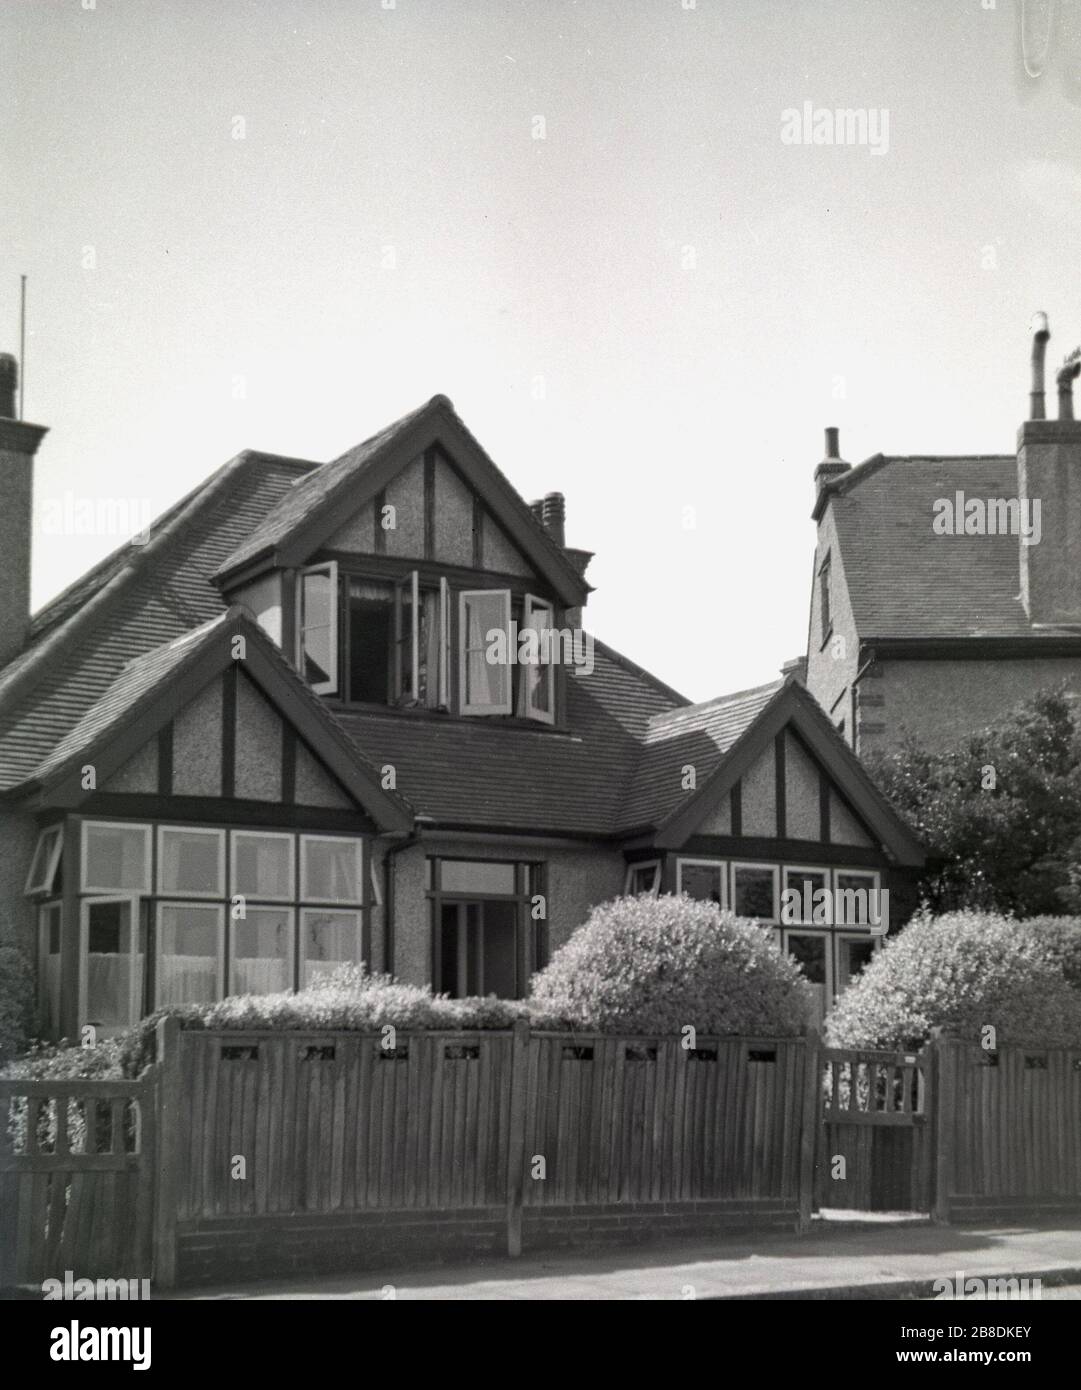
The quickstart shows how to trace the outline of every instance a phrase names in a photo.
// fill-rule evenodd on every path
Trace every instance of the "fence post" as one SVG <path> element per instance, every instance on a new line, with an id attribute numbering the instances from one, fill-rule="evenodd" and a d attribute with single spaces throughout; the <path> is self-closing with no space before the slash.
<path id="1" fill-rule="evenodd" d="M 821 1106 L 821 1081 L 820 1036 L 817 1028 L 811 1027 L 806 1032 L 804 1042 L 804 1073 L 802 1095 L 800 1099 L 799 1207 L 798 1232 L 803 1234 L 810 1228 L 814 1207 L 815 1177 L 815 1161 Z"/>
<path id="2" fill-rule="evenodd" d="M 159 1020 L 156 1027 L 157 1063 L 157 1137 L 153 1276 L 154 1284 L 161 1289 L 174 1288 L 176 1280 L 177 1173 L 180 1119 L 180 1024 L 176 1017 L 167 1017 Z"/>
<path id="3" fill-rule="evenodd" d="M 527 1115 L 527 1089 L 530 1030 L 528 1022 L 520 1020 L 513 1024 L 511 1047 L 510 1096 L 506 1188 L 507 1212 L 507 1250 L 510 1257 L 520 1257 L 522 1250 L 522 1238 L 525 1144 L 525 1134 Z"/>
<path id="4" fill-rule="evenodd" d="M 949 1040 L 939 1026 L 932 1030 L 934 1105 L 933 1147 L 935 1184 L 931 1219 L 937 1224 L 948 1224 L 950 1217 L 950 1191 L 954 1175 L 953 1148 L 956 1095 L 956 1071 L 953 1052 Z"/>

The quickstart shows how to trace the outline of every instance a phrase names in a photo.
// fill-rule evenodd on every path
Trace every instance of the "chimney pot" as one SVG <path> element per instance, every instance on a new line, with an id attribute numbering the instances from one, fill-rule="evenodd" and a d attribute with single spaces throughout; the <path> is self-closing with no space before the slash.
<path id="1" fill-rule="evenodd" d="M 1044 368 L 1046 345 L 1051 335 L 1047 315 L 1042 311 L 1038 311 L 1034 314 L 1031 326 L 1033 338 L 1031 357 L 1031 382 L 1029 419 L 1042 420 L 1046 418 Z"/>
<path id="2" fill-rule="evenodd" d="M 1072 392 L 1074 379 L 1081 373 L 1081 347 L 1069 354 L 1057 375 L 1058 399 L 1058 416 L 1060 421 L 1073 421 L 1074 417 Z"/>
<path id="3" fill-rule="evenodd" d="M 543 523 L 552 540 L 563 549 L 565 545 L 565 499 L 563 494 L 559 492 L 553 492 L 546 495 L 543 500 Z"/>
<path id="4" fill-rule="evenodd" d="M 826 427 L 825 432 L 825 458 L 828 460 L 835 460 L 840 459 L 839 440 L 839 427 Z"/>

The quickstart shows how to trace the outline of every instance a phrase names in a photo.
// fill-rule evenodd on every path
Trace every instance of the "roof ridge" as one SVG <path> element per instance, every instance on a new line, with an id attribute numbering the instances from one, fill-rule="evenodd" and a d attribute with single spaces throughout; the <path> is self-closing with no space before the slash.
<path id="1" fill-rule="evenodd" d="M 35 644 L 25 649 L 0 674 L 0 710 L 10 706 L 23 691 L 29 678 L 38 674 L 75 633 L 90 628 L 113 597 L 128 586 L 145 568 L 151 555 L 156 560 L 183 533 L 183 529 L 205 508 L 216 503 L 252 459 L 254 452 L 246 449 L 218 467 L 200 486 L 188 493 L 163 515 L 166 523 L 142 546 L 134 546 L 129 542 L 110 555 L 115 561 L 125 550 L 129 552 L 123 564 L 69 615 L 53 624 Z M 55 602 L 77 588 L 76 584 L 69 587 Z"/>

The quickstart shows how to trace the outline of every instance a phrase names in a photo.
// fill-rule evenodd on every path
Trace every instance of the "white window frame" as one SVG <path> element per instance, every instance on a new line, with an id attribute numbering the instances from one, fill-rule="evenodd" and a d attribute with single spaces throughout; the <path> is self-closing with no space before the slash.
<path id="1" fill-rule="evenodd" d="M 873 879 L 872 890 L 878 892 L 880 888 L 880 876 L 877 871 L 856 867 L 847 867 L 841 866 L 832 871 L 831 885 L 833 890 L 834 914 L 836 916 L 839 889 L 838 880 L 840 876 L 856 876 Z M 872 932 L 870 923 L 866 924 L 841 922 L 835 921 L 834 925 L 840 929 L 855 935 L 878 935 Z"/>
<path id="2" fill-rule="evenodd" d="M 216 1001 L 224 998 L 225 956 L 225 932 L 226 912 L 224 904 L 209 902 L 204 899 L 173 898 L 167 901 L 158 901 L 155 906 L 154 965 L 154 1007 L 160 1009 L 163 993 L 162 965 L 165 952 L 161 949 L 163 913 L 167 910 L 188 907 L 217 912 L 217 948 Z"/>
<path id="3" fill-rule="evenodd" d="M 832 897 L 833 879 L 833 871 L 830 866 L 802 864 L 784 864 L 781 869 L 780 893 L 785 892 L 787 875 L 791 873 L 815 874 L 823 877 L 823 887 L 830 890 Z M 782 921 L 781 925 L 785 930 L 806 928 L 813 930 L 827 930 L 833 923 L 794 923 L 787 924 Z M 782 904 L 778 897 L 778 914 L 780 919 L 782 912 Z"/>
<path id="4" fill-rule="evenodd" d="M 157 827 L 157 895 L 172 898 L 221 900 L 227 896 L 227 876 L 226 833 L 224 829 L 193 824 L 184 826 L 162 824 Z M 220 886 L 219 890 L 202 892 L 185 888 L 167 888 L 163 878 L 164 858 L 163 848 L 164 836 L 170 832 L 208 836 L 213 835 L 218 837 L 218 881 Z"/>
<path id="5" fill-rule="evenodd" d="M 811 935 L 823 940 L 825 947 L 825 1008 L 827 1012 L 835 997 L 835 988 L 834 933 L 827 926 L 805 926 L 801 924 L 782 927 L 783 950 L 786 955 L 790 954 L 789 939 L 790 935 Z"/>
<path id="6" fill-rule="evenodd" d="M 125 821 L 108 821 L 92 819 L 83 821 L 81 825 L 80 892 L 93 895 L 114 897 L 134 894 L 138 896 L 149 896 L 152 892 L 152 825 L 148 823 Z M 138 831 L 143 834 L 145 847 L 144 861 L 145 873 L 143 882 L 135 887 L 118 889 L 114 886 L 94 885 L 86 881 L 88 861 L 88 842 L 91 830 L 96 828 L 103 829 L 118 829 L 128 831 Z"/>
<path id="7" fill-rule="evenodd" d="M 294 903 L 296 896 L 297 870 L 297 837 L 295 833 L 270 830 L 234 829 L 230 830 L 228 893 L 230 899 L 241 895 L 248 903 L 265 902 L 269 904 Z M 272 896 L 262 892 L 249 892 L 239 887 L 236 881 L 236 846 L 240 839 L 275 839 L 287 841 L 291 845 L 289 891 L 285 896 Z M 174 895 L 178 897 L 187 895 Z"/>
<path id="8" fill-rule="evenodd" d="M 325 915 L 332 913 L 355 917 L 355 955 L 352 963 L 361 963 L 363 959 L 363 913 L 359 908 L 327 906 L 323 907 L 302 907 L 299 912 L 299 938 L 295 954 L 296 959 L 295 974 L 298 989 L 306 989 L 305 974 L 305 967 L 307 960 L 304 949 L 305 935 L 305 918 L 308 913 Z"/>
<path id="9" fill-rule="evenodd" d="M 64 827 L 62 822 L 43 828 L 38 835 L 28 869 L 24 892 L 26 896 L 41 894 L 48 896 L 52 891 L 63 847 Z M 37 883 L 32 882 L 32 876 L 39 852 L 47 838 L 53 836 L 57 837 L 49 852 L 43 879 Z"/>
<path id="10" fill-rule="evenodd" d="M 332 906 L 340 903 L 347 907 L 356 906 L 363 903 L 364 863 L 364 841 L 360 837 L 302 833 L 298 835 L 299 845 L 300 883 L 299 897 L 302 902 Z M 346 843 L 353 846 L 357 859 L 357 881 L 358 897 L 347 899 L 324 898 L 315 896 L 308 891 L 305 849 L 306 845 L 314 842 L 329 843 Z"/>
<path id="11" fill-rule="evenodd" d="M 285 991 L 295 991 L 298 977 L 297 970 L 298 957 L 297 946 L 297 913 L 292 905 L 264 900 L 254 902 L 247 900 L 245 906 L 245 916 L 235 919 L 230 912 L 226 922 L 227 962 L 224 997 L 241 992 L 238 986 L 234 987 L 237 956 L 236 947 L 236 927 L 248 921 L 257 912 L 283 913 L 286 917 L 289 948 L 287 960 Z"/>
<path id="12" fill-rule="evenodd" d="M 676 864 L 676 894 L 683 893 L 682 876 L 683 865 L 715 869 L 720 871 L 721 910 L 726 910 L 728 906 L 728 861 L 721 859 L 685 857 L 677 857 Z"/>
<path id="13" fill-rule="evenodd" d="M 555 723 L 555 669 L 549 650 L 548 659 L 537 666 L 526 665 L 521 683 L 522 697 L 522 711 L 525 717 L 548 724 Z M 542 611 L 548 615 L 547 626 L 554 630 L 555 620 L 555 606 L 551 603 L 526 592 L 524 597 L 523 614 L 523 630 L 541 631 L 533 622 L 535 613 Z M 542 681 L 547 682 L 548 706 L 547 711 L 534 708 L 533 699 L 535 690 L 540 687 Z"/>
<path id="14" fill-rule="evenodd" d="M 657 897 L 659 894 L 662 864 L 660 859 L 633 862 L 627 865 L 624 883 L 624 896 L 646 896 Z M 634 875 L 647 869 L 653 869 L 653 879 L 651 888 L 634 894 L 631 886 Z"/>
<path id="15" fill-rule="evenodd" d="M 883 937 L 873 935 L 868 931 L 843 929 L 831 933 L 833 940 L 835 999 L 853 982 L 850 976 L 842 986 L 842 971 L 841 967 L 842 953 L 848 943 L 872 943 L 874 952 L 883 948 Z"/>
<path id="16" fill-rule="evenodd" d="M 510 650 L 510 626 L 512 614 L 511 590 L 507 589 L 480 589 L 459 591 L 459 643 L 460 711 L 462 715 L 475 716 L 510 715 L 513 711 L 513 680 L 512 667 L 508 664 L 505 669 L 506 679 L 505 699 L 498 704 L 471 704 L 467 702 L 468 682 L 467 673 L 469 653 L 475 649 L 467 646 L 468 632 L 466 612 L 468 602 L 474 599 L 500 597 L 503 601 L 504 612 L 503 629 L 507 639 L 508 657 Z M 487 647 L 487 631 L 484 635 L 484 646 Z"/>
<path id="17" fill-rule="evenodd" d="M 732 861 L 730 865 L 730 909 L 736 916 L 741 915 L 738 906 L 736 888 L 736 874 L 738 869 L 749 869 L 758 871 L 767 870 L 771 871 L 773 879 L 773 912 L 771 918 L 759 917 L 746 919 L 764 925 L 780 926 L 779 915 L 779 884 L 780 868 L 779 864 L 748 861 Z"/>
<path id="18" fill-rule="evenodd" d="M 90 894 L 79 899 L 78 1017 L 80 1030 L 88 1024 L 97 1028 L 88 1018 L 88 979 L 89 915 L 92 907 L 120 903 L 129 905 L 129 924 L 128 949 L 129 963 L 135 955 L 136 934 L 140 931 L 140 897 L 137 893 L 112 892 Z M 111 1036 L 114 1029 L 121 1030 L 138 1022 L 142 1016 L 137 1003 L 141 980 L 133 968 L 129 968 L 128 1023 L 107 1024 L 100 1036 Z"/>
<path id="19" fill-rule="evenodd" d="M 305 679 L 304 640 L 307 629 L 304 622 L 304 600 L 303 585 L 306 577 L 317 574 L 327 574 L 330 582 L 330 617 L 329 621 L 330 641 L 329 680 L 309 685 L 313 692 L 323 694 L 336 693 L 338 688 L 339 622 L 338 567 L 337 561 L 328 561 L 299 569 L 296 578 L 296 664 L 299 674 Z"/>
<path id="20" fill-rule="evenodd" d="M 50 914 L 55 913 L 59 916 L 60 949 L 57 955 L 61 962 L 60 971 L 60 984 L 62 1000 L 63 958 L 63 902 L 59 898 L 49 902 L 43 902 L 38 906 L 37 921 L 38 939 L 37 946 L 38 972 L 37 1005 L 39 1021 L 43 1023 L 47 1016 L 48 982 L 46 963 L 48 957 L 49 921 Z M 58 1015 L 60 1001 L 58 1000 Z"/>

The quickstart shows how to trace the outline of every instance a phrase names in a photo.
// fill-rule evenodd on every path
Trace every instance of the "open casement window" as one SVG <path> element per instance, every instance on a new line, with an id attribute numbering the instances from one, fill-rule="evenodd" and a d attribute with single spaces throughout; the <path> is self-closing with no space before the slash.
<path id="1" fill-rule="evenodd" d="M 441 578 L 438 588 L 421 587 L 419 574 L 415 571 L 393 584 L 351 577 L 347 587 L 348 618 L 347 699 L 353 702 L 441 708 L 449 708 L 449 669 L 450 595 L 446 580 Z"/>
<path id="2" fill-rule="evenodd" d="M 63 840 L 63 828 L 59 824 L 42 830 L 39 836 L 28 874 L 24 891 L 26 895 L 41 894 L 47 895 L 52 892 L 60 859 Z"/>
<path id="3" fill-rule="evenodd" d="M 543 636 L 554 628 L 554 611 L 551 605 L 527 593 L 524 600 L 522 633 L 534 635 L 521 644 L 524 655 L 522 676 L 519 688 L 519 714 L 544 723 L 553 723 L 555 716 L 555 671 L 550 639 Z"/>
<path id="4" fill-rule="evenodd" d="M 143 1014 L 143 978 L 145 955 L 144 933 L 136 897 L 89 897 L 82 900 L 80 907 L 80 1025 L 91 1025 L 101 1036 L 109 1036 L 135 1023 Z"/>
<path id="5" fill-rule="evenodd" d="M 302 569 L 297 577 L 297 630 L 298 668 L 315 693 L 335 693 L 338 687 L 338 575 L 336 562 L 327 562 Z"/>
<path id="6" fill-rule="evenodd" d="M 626 895 L 638 895 L 657 896 L 660 888 L 661 874 L 661 863 L 658 859 L 628 865 L 625 881 L 624 891 Z"/>
<path id="7" fill-rule="evenodd" d="M 512 713 L 512 668 L 509 662 L 510 648 L 511 596 L 509 590 L 464 591 L 460 595 L 460 653 L 461 713 L 467 715 L 504 715 Z M 494 634 L 503 632 L 502 644 L 494 642 Z"/>

